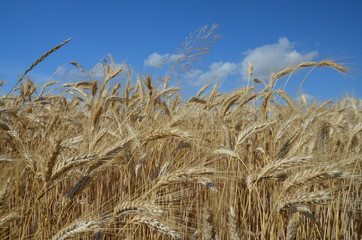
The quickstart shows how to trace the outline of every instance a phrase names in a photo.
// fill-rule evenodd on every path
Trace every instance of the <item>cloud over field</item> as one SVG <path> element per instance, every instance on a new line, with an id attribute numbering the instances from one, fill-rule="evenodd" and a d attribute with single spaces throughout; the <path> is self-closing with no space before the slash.
<path id="1" fill-rule="evenodd" d="M 162 55 L 155 52 L 155 53 L 152 54 L 148 56 L 149 57 L 145 60 L 144 61 L 144 65 L 147 66 L 160 68 L 164 66 L 166 63 L 170 62 L 174 62 L 178 59 L 182 57 L 182 54 L 169 54 L 167 53 Z"/>
<path id="2" fill-rule="evenodd" d="M 247 50 L 244 54 L 246 55 L 241 64 L 242 68 L 241 71 L 242 79 L 247 81 L 248 75 L 248 64 L 252 63 L 254 68 L 254 72 L 253 76 L 260 79 L 268 80 L 271 73 L 277 72 L 286 67 L 297 64 L 303 62 L 312 60 L 317 56 L 318 52 L 314 51 L 303 54 L 295 50 L 294 43 L 290 42 L 286 37 L 279 38 L 278 43 L 264 45 L 251 50 Z"/>
<path id="3" fill-rule="evenodd" d="M 239 63 L 225 62 L 214 62 L 209 66 L 209 70 L 205 72 L 200 71 L 202 70 L 197 70 L 192 72 L 185 75 L 189 80 L 189 85 L 196 86 L 200 86 L 209 83 L 216 83 L 221 84 L 231 76 L 233 75 L 237 75 L 239 73 L 238 68 L 239 70 L 241 65 Z"/>

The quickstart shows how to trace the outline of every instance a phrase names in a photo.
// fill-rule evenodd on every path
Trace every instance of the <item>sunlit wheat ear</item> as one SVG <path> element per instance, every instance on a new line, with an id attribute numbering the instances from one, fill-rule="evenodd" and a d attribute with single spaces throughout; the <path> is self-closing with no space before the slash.
<path id="1" fill-rule="evenodd" d="M 47 87 L 48 87 L 55 84 L 56 82 L 57 81 L 53 81 L 49 82 L 43 85 L 43 86 L 40 92 L 37 97 L 34 101 L 38 100 L 42 95 Z"/>
<path id="2" fill-rule="evenodd" d="M 347 71 L 347 69 L 341 65 L 332 61 L 326 60 L 327 61 L 315 62 L 304 62 L 299 64 L 295 66 L 286 68 L 279 72 L 272 75 L 272 81 L 271 81 L 269 86 L 268 87 L 269 89 L 273 88 L 276 80 L 280 78 L 301 68 L 309 67 L 313 67 L 326 66 L 330 67 L 338 71 L 343 73 Z"/>
<path id="3" fill-rule="evenodd" d="M 278 207 L 278 211 L 287 210 L 291 210 L 295 212 L 308 212 L 308 210 L 304 207 L 307 205 L 311 205 L 325 202 L 331 199 L 329 192 L 325 191 L 306 192 L 302 191 L 297 191 L 299 192 L 295 192 L 288 194 L 282 198 L 279 202 Z"/>
<path id="4" fill-rule="evenodd" d="M 55 144 L 53 151 L 49 159 L 47 160 L 45 168 L 45 172 L 43 173 L 44 177 L 44 182 L 48 182 L 50 179 L 52 175 L 53 169 L 55 165 L 57 158 L 60 153 L 61 147 L 61 141 L 57 141 Z"/>
<path id="5" fill-rule="evenodd" d="M 71 224 L 61 230 L 55 235 L 50 239 L 55 240 L 63 240 L 73 236 L 77 234 L 91 231 L 95 231 L 99 230 L 102 226 L 103 222 L 100 220 L 86 220 L 82 221 L 78 221 Z"/>
<path id="6" fill-rule="evenodd" d="M 276 122 L 272 121 L 274 122 L 268 122 L 260 124 L 256 124 L 244 130 L 238 135 L 235 146 L 236 147 L 241 144 L 249 137 L 253 134 L 257 133 L 261 131 L 274 124 Z"/>
<path id="7" fill-rule="evenodd" d="M 205 93 L 203 92 L 211 85 L 209 84 L 205 84 L 199 91 L 197 94 L 197 97 L 199 97 L 203 94 L 201 93 Z"/>
<path id="8" fill-rule="evenodd" d="M 165 223 L 158 219 L 147 216 L 136 216 L 133 220 L 135 224 L 145 224 L 149 227 L 160 233 L 169 237 L 169 238 L 177 240 L 181 240 L 182 239 L 180 233 L 176 230 Z"/>
<path id="9" fill-rule="evenodd" d="M 67 173 L 68 173 L 69 170 L 73 169 L 73 170 L 77 168 L 78 167 L 91 163 L 98 157 L 98 154 L 89 154 L 87 155 L 86 155 L 75 157 L 61 161 L 55 168 L 50 178 L 50 181 L 54 181 L 56 180 Z"/>
<path id="10" fill-rule="evenodd" d="M 207 175 L 212 174 L 216 172 L 215 169 L 203 167 L 193 167 L 195 168 L 184 169 L 173 172 L 169 172 L 168 174 L 162 176 L 157 184 L 157 185 L 162 186 L 160 185 L 165 185 L 173 183 L 178 183 L 186 181 L 197 181 L 201 179 Z"/>
<path id="11" fill-rule="evenodd" d="M 249 62 L 248 65 L 248 76 L 251 77 L 252 76 L 254 72 L 254 68 L 252 63 Z"/>
<path id="12" fill-rule="evenodd" d="M 240 159 L 240 158 L 239 154 L 231 150 L 225 149 L 217 149 L 213 151 L 214 154 L 222 156 L 226 156 L 234 158 Z"/>
<path id="13" fill-rule="evenodd" d="M 248 95 L 248 94 L 253 92 L 254 88 L 255 87 L 247 87 L 249 88 L 245 88 L 239 89 L 230 94 L 225 96 L 222 103 L 223 106 L 221 110 L 221 115 L 223 116 L 227 115 L 226 114 L 233 105 L 238 105 L 240 106 L 239 102 L 243 101 Z"/>
<path id="14" fill-rule="evenodd" d="M 276 90 L 275 93 L 276 93 L 282 97 L 286 102 L 288 105 L 290 109 L 290 111 L 294 111 L 295 109 L 295 105 L 293 101 L 287 93 L 281 90 Z"/>
<path id="15" fill-rule="evenodd" d="M 73 61 L 70 61 L 69 63 L 76 67 L 82 72 L 84 72 L 84 68 L 77 62 Z"/>
<path id="16" fill-rule="evenodd" d="M 161 207 L 156 205 L 149 202 L 143 202 L 139 201 L 127 202 L 127 201 L 119 204 L 114 208 L 113 215 L 115 217 L 120 217 L 121 215 L 133 213 L 144 214 L 151 216 L 159 217 L 165 214 L 165 212 Z"/>
<path id="17" fill-rule="evenodd" d="M 290 191 L 299 187 L 304 186 L 308 184 L 315 184 L 321 181 L 325 181 L 326 180 L 339 178 L 343 177 L 343 172 L 335 167 L 331 166 L 333 167 L 320 167 L 310 168 L 298 172 L 294 175 L 290 177 L 284 182 L 283 186 L 283 190 L 286 191 Z"/>
<path id="18" fill-rule="evenodd" d="M 262 180 L 277 180 L 281 181 L 285 180 L 286 177 L 285 170 L 295 167 L 300 166 L 308 162 L 312 157 L 312 156 L 308 155 L 310 156 L 300 156 L 288 158 L 280 159 L 279 160 L 270 162 L 266 165 L 260 170 L 256 173 L 249 174 L 246 178 L 246 182 L 248 189 L 252 189 L 253 185 L 258 182 Z"/>

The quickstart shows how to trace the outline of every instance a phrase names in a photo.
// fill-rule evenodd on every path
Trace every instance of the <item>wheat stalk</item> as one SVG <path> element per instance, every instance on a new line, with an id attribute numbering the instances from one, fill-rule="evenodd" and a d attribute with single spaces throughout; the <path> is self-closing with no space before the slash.
<path id="1" fill-rule="evenodd" d="M 239 240 L 242 238 L 240 238 L 238 229 L 236 219 L 235 210 L 233 206 L 230 206 L 228 214 L 228 226 L 230 238 L 232 240 Z"/>

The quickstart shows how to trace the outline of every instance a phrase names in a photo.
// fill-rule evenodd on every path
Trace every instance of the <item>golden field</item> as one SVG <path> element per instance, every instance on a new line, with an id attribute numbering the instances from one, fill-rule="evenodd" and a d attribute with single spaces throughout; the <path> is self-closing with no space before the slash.
<path id="1" fill-rule="evenodd" d="M 154 79 L 150 76 L 139 76 L 135 82 L 130 79 L 110 84 L 125 69 L 118 67 L 111 61 L 105 61 L 102 65 L 104 75 L 102 80 L 91 80 L 63 84 L 63 92 L 55 94 L 50 93 L 54 81 L 39 88 L 29 79 L 19 78 L 17 89 L 1 99 L 0 120 L 0 239 L 202 239 L 238 240 L 245 239 L 362 239 L 362 189 L 361 185 L 362 147 L 362 100 L 353 98 L 309 104 L 304 98 L 294 99 L 281 89 L 274 89 L 278 79 L 300 68 L 309 67 L 330 67 L 342 72 L 347 69 L 332 61 L 303 63 L 274 74 L 267 83 L 256 80 L 247 87 L 221 94 L 216 87 L 205 85 L 195 96 L 183 100 L 179 88 L 170 86 L 167 78 Z M 30 67 L 29 71 L 56 49 L 51 50 Z"/>

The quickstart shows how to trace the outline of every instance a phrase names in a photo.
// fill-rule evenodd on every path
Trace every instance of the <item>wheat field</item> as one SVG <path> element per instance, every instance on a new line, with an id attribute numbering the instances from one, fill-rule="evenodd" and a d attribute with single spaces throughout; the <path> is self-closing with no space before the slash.
<path id="1" fill-rule="evenodd" d="M 28 69 L 6 97 L 0 99 L 0 239 L 130 239 L 200 239 L 204 240 L 271 239 L 362 239 L 361 169 L 362 161 L 362 100 L 353 98 L 310 104 L 304 98 L 294 99 L 281 89 L 274 88 L 278 79 L 300 68 L 308 67 L 329 67 L 341 72 L 347 71 L 344 67 L 332 61 L 310 62 L 287 68 L 273 75 L 267 83 L 256 79 L 246 87 L 227 93 L 220 93 L 217 86 L 204 85 L 194 97 L 183 99 L 179 88 L 170 85 L 167 79 L 162 82 L 147 75 L 138 77 L 136 81 L 129 79 L 110 84 L 124 69 L 115 65 L 112 60 L 102 62 L 103 79 L 68 83 L 63 83 L 61 93 L 51 93 L 54 82 L 47 83 L 38 90 L 36 85 L 24 76 L 65 42 L 45 54 Z"/>

